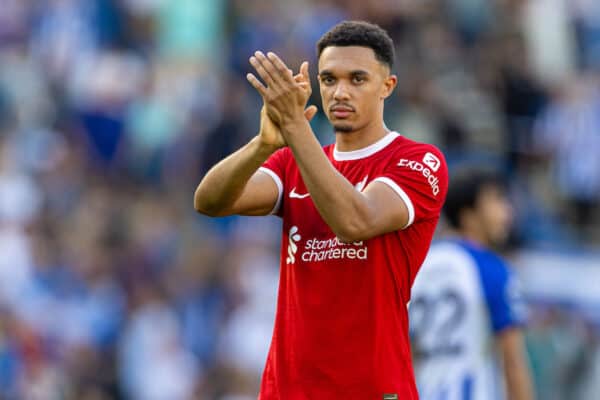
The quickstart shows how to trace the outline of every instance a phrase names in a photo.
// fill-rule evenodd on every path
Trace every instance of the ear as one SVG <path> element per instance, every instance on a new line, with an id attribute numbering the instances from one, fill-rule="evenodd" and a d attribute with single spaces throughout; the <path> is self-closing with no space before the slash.
<path id="1" fill-rule="evenodd" d="M 477 225 L 477 219 L 476 215 L 475 210 L 469 207 L 465 207 L 460 210 L 458 216 L 458 225 L 460 230 L 465 229 L 471 230 L 474 225 Z"/>
<path id="2" fill-rule="evenodd" d="M 391 74 L 387 76 L 384 81 L 382 90 L 381 97 L 382 100 L 388 98 L 392 93 L 395 87 L 397 86 L 398 80 L 396 75 Z"/>

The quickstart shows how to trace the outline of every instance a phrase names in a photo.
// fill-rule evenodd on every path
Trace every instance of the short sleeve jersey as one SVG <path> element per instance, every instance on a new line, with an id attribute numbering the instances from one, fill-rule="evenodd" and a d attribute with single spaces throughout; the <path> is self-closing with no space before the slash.
<path id="1" fill-rule="evenodd" d="M 315 208 L 291 151 L 287 148 L 279 150 L 263 165 L 262 170 L 274 179 L 279 189 L 279 197 L 273 213 L 283 218 L 279 292 L 273 337 L 262 381 L 259 400 L 368 399 L 417 399 L 409 345 L 407 305 L 410 298 L 411 285 L 429 247 L 447 191 L 447 167 L 442 153 L 434 146 L 413 141 L 392 131 L 377 142 L 365 148 L 349 152 L 339 152 L 333 144 L 322 148 L 332 164 L 359 192 L 373 182 L 380 182 L 389 186 L 406 205 L 409 215 L 407 226 L 402 229 L 360 242 L 348 243 L 340 242 Z"/>
<path id="2" fill-rule="evenodd" d="M 439 399 L 458 400 L 466 399 L 481 400 L 504 398 L 504 386 L 499 364 L 496 356 L 494 339 L 496 334 L 509 327 L 522 324 L 525 318 L 523 304 L 517 281 L 510 269 L 502 259 L 489 250 L 469 242 L 461 240 L 445 240 L 436 243 L 432 246 L 414 283 L 409 311 L 416 377 L 421 400 L 435 400 Z"/>

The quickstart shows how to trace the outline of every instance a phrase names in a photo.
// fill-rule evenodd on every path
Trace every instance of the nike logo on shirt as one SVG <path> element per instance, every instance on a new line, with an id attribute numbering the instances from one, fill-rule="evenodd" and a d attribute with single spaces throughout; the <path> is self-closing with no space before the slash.
<path id="1" fill-rule="evenodd" d="M 295 187 L 290 191 L 289 196 L 291 198 L 302 199 L 306 198 L 310 196 L 310 193 L 308 193 L 300 194 L 296 193 L 296 189 Z"/>
<path id="2" fill-rule="evenodd" d="M 291 198 L 302 199 L 306 198 L 310 196 L 310 193 L 308 193 L 300 194 L 296 192 L 296 187 L 295 187 L 290 191 L 289 196 Z M 366 177 L 360 182 L 355 185 L 355 189 L 362 193 L 363 188 L 365 187 L 368 176 L 364 176 Z"/>
<path id="3" fill-rule="evenodd" d="M 365 176 L 363 180 L 359 182 L 355 185 L 355 189 L 360 192 L 362 192 L 364 189 L 366 185 L 366 183 L 368 179 L 368 175 L 366 176 Z"/>

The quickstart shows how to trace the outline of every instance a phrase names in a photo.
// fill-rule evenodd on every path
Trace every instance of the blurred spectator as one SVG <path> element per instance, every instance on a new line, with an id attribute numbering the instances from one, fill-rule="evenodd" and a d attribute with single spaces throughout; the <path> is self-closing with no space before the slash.
<path id="1" fill-rule="evenodd" d="M 574 18 L 574 25 L 577 35 L 579 50 L 579 62 L 582 67 L 598 71 L 600 68 L 600 4 L 592 0 L 576 0 L 572 2 Z"/>
<path id="2" fill-rule="evenodd" d="M 600 159 L 597 155 L 597 150 L 600 146 L 600 88 L 597 76 L 592 75 L 576 78 L 560 87 L 553 99 L 539 119 L 535 131 L 535 143 L 538 151 L 550 157 L 552 167 L 556 177 L 557 186 L 560 194 L 567 202 L 573 213 L 573 218 L 580 229 L 594 225 L 594 217 L 600 197 Z"/>
<path id="3" fill-rule="evenodd" d="M 181 334 L 176 315 L 172 309 L 161 299 L 157 289 L 151 284 L 139 283 L 135 290 L 134 297 L 135 305 L 130 317 L 130 322 L 125 328 L 120 346 L 120 375 L 127 397 L 136 400 L 183 400 L 192 398 L 196 383 L 200 377 L 197 363 L 192 354 L 182 346 Z"/>

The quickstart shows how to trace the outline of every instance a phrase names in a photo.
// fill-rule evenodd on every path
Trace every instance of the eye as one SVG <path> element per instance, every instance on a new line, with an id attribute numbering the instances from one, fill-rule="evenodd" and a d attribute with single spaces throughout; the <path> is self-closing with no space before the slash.
<path id="1" fill-rule="evenodd" d="M 360 75 L 357 75 L 352 78 L 353 83 L 358 84 L 360 84 L 366 81 L 366 79 L 365 77 Z"/>
<path id="2" fill-rule="evenodd" d="M 325 76 L 321 78 L 321 82 L 326 85 L 330 85 L 334 83 L 335 81 L 335 79 L 331 76 Z"/>

